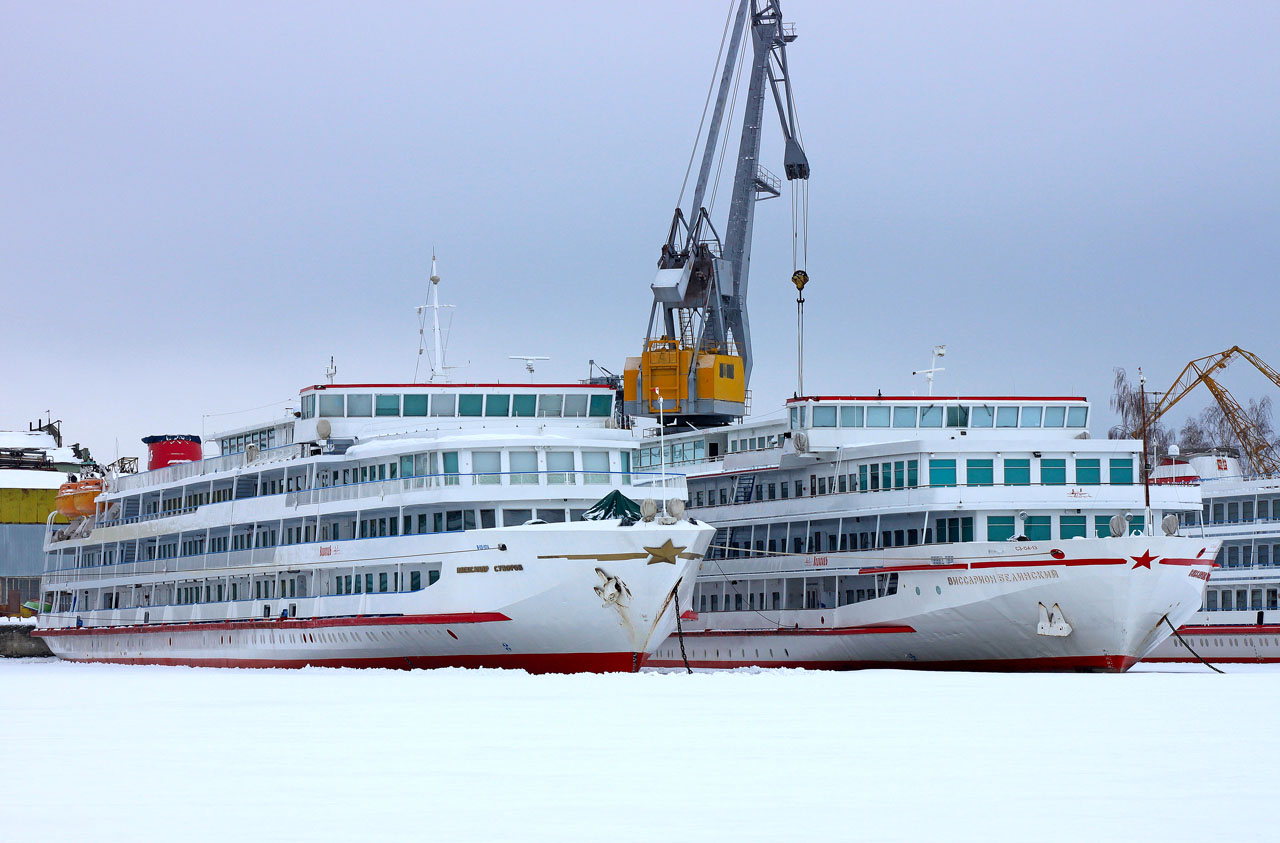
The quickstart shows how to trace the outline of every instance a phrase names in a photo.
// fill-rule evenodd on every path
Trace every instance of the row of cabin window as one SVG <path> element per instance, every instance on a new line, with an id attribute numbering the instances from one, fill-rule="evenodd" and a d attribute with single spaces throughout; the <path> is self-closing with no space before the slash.
<path id="1" fill-rule="evenodd" d="M 971 542 L 975 540 L 975 518 L 971 516 L 936 518 L 933 527 L 924 529 L 912 528 L 881 530 L 878 543 L 875 531 L 857 531 L 841 534 L 817 530 L 804 535 L 787 538 L 754 539 L 754 548 L 751 541 L 741 541 L 733 538 L 739 528 L 735 528 L 728 543 L 728 551 L 712 555 L 733 558 L 745 555 L 787 552 L 798 554 L 840 552 L 947 543 Z M 1016 515 L 986 517 L 986 541 L 1004 541 L 1022 537 L 1029 541 L 1051 541 L 1055 539 L 1086 538 L 1089 534 L 1089 515 L 1057 515 L 1058 528 L 1056 536 L 1053 529 L 1054 515 L 1029 516 L 1021 523 Z M 1093 532 L 1096 537 L 1109 537 L 1111 515 L 1094 515 Z M 1133 516 L 1128 528 L 1129 532 L 1144 530 L 1143 516 Z M 789 525 L 783 523 L 772 526 L 784 534 Z"/>
<path id="2" fill-rule="evenodd" d="M 638 469 L 646 469 L 658 467 L 664 464 L 669 466 L 692 462 L 699 462 L 705 460 L 707 455 L 707 444 L 704 440 L 670 443 L 660 446 L 655 445 L 635 450 L 635 461 Z"/>
<path id="3" fill-rule="evenodd" d="M 896 594 L 898 589 L 898 575 L 894 573 L 886 576 L 887 584 L 879 586 L 840 588 L 829 594 L 822 594 L 806 588 L 803 595 L 794 591 L 788 594 L 788 603 L 784 606 L 781 591 L 758 591 L 753 588 L 750 581 L 739 581 L 749 590 L 745 596 L 740 590 L 723 595 L 723 604 L 718 593 L 699 593 L 694 599 L 699 612 L 774 610 L 823 609 L 853 604 Z M 859 580 L 870 580 L 872 577 L 858 577 Z M 855 580 L 852 576 L 841 580 Z"/>
<path id="4" fill-rule="evenodd" d="M 351 394 L 326 392 L 318 392 L 318 416 L 323 417 L 531 417 L 557 418 L 592 417 L 605 418 L 611 416 L 613 395 L 607 394 L 456 394 L 452 393 L 420 394 Z M 317 394 L 312 393 L 302 397 L 302 418 L 311 418 L 317 414 Z"/>
<path id="5" fill-rule="evenodd" d="M 223 455 L 242 452 L 248 445 L 253 444 L 258 446 L 261 451 L 276 447 L 277 442 L 276 429 L 273 427 L 234 436 L 224 437 L 219 440 L 220 451 Z"/>
<path id="6" fill-rule="evenodd" d="M 1206 523 L 1229 523 L 1280 520 L 1280 498 L 1260 498 L 1252 500 L 1205 503 L 1203 507 L 1203 516 Z"/>
<path id="7" fill-rule="evenodd" d="M 1280 564 L 1280 543 L 1244 542 L 1246 543 L 1224 543 L 1220 548 L 1215 561 L 1221 567 L 1237 568 L 1242 567 L 1269 567 Z"/>
<path id="8" fill-rule="evenodd" d="M 1274 587 L 1254 588 L 1210 588 L 1205 591 L 1204 609 L 1208 611 L 1255 611 L 1280 609 L 1280 589 Z"/>
<path id="9" fill-rule="evenodd" d="M 966 486 L 995 486 L 995 461 L 991 459 L 970 459 L 965 461 Z M 929 459 L 929 486 L 957 486 L 957 459 Z M 1031 485 L 1031 459 L 1002 459 L 1003 486 Z M 1039 459 L 1040 485 L 1064 485 L 1068 483 L 1066 459 L 1054 458 Z M 1093 458 L 1078 458 L 1074 462 L 1075 474 L 1074 485 L 1102 485 L 1101 460 Z M 1108 461 L 1108 484 L 1113 485 L 1131 485 L 1134 481 L 1133 458 L 1115 458 Z"/>
<path id="10" fill-rule="evenodd" d="M 1050 428 L 1086 428 L 1088 407 L 1045 406 L 937 405 L 923 407 L 913 406 L 866 406 L 802 405 L 790 409 L 791 429 L 812 428 Z"/>

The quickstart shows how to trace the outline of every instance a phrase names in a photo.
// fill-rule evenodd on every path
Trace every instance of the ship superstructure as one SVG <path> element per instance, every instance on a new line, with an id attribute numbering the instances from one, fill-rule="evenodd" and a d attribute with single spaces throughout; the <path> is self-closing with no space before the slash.
<path id="1" fill-rule="evenodd" d="M 644 468 L 662 452 L 688 478 L 691 511 L 719 527 L 709 560 L 704 561 L 684 631 L 689 660 L 697 666 L 752 665 L 819 667 L 917 666 L 996 669 L 1127 669 L 1197 611 L 1219 542 L 1186 534 L 1201 510 L 1197 491 L 1181 486 L 1153 487 L 1149 515 L 1140 482 L 1141 442 L 1088 438 L 1089 404 L 1083 397 L 954 397 L 809 396 L 788 401 L 786 418 L 666 436 L 643 451 L 637 464 Z M 660 648 L 655 665 L 675 665 L 681 660 L 675 639 Z"/>

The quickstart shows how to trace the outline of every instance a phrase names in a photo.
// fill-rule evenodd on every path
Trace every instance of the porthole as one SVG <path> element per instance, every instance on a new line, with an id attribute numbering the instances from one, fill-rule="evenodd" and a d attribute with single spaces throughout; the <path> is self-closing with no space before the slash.
<path id="1" fill-rule="evenodd" d="M 941 590 L 940 586 L 935 586 L 935 589 L 938 595 L 941 595 Z"/>
<path id="2" fill-rule="evenodd" d="M 921 595 L 921 590 L 919 587 L 915 587 L 915 592 L 917 596 Z"/>

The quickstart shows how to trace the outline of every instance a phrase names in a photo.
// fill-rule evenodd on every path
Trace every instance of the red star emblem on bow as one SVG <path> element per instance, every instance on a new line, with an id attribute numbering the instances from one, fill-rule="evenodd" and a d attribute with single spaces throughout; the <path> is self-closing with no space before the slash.
<path id="1" fill-rule="evenodd" d="M 1131 557 L 1134 561 L 1133 569 L 1144 567 L 1151 570 L 1151 563 L 1161 557 L 1151 555 L 1148 549 L 1140 556 Z"/>

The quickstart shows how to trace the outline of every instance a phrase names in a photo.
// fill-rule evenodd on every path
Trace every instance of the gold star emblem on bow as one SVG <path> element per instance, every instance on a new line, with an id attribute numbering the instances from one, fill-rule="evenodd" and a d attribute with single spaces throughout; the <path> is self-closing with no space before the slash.
<path id="1" fill-rule="evenodd" d="M 650 554 L 648 564 L 666 563 L 675 564 L 677 558 L 685 548 L 684 546 L 675 546 L 669 538 L 662 545 L 657 547 L 644 547 L 643 549 Z"/>

